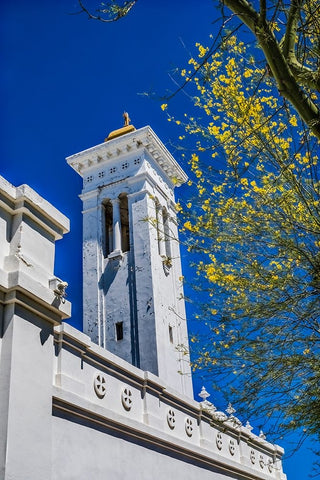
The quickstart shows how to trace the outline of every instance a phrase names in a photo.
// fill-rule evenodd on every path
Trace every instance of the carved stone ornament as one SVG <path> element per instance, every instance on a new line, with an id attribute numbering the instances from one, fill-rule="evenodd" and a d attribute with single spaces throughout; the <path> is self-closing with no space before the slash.
<path id="1" fill-rule="evenodd" d="M 202 409 L 207 412 L 211 415 L 213 416 L 216 411 L 216 407 L 210 402 L 206 400 L 202 402 L 200 402 L 200 404 Z"/>
<path id="2" fill-rule="evenodd" d="M 230 415 L 229 419 L 228 417 L 228 422 L 235 428 L 240 428 L 242 426 L 242 422 L 236 417 L 234 415 Z"/>
<path id="3" fill-rule="evenodd" d="M 216 444 L 219 451 L 220 449 L 221 451 L 223 442 L 222 439 L 222 433 L 220 432 L 218 432 L 216 436 Z"/>
<path id="4" fill-rule="evenodd" d="M 229 451 L 232 456 L 235 454 L 235 441 L 232 439 L 230 439 L 229 446 Z"/>
<path id="5" fill-rule="evenodd" d="M 175 427 L 175 421 L 176 423 L 175 417 L 175 413 L 173 409 L 169 409 L 167 413 L 167 422 L 169 427 L 173 430 Z"/>
<path id="6" fill-rule="evenodd" d="M 189 417 L 188 416 L 185 420 L 185 428 L 186 434 L 190 437 L 192 436 L 193 432 L 193 422 L 191 418 Z"/>
<path id="7" fill-rule="evenodd" d="M 264 467 L 265 463 L 264 458 L 262 454 L 260 454 L 259 459 L 259 464 L 262 470 Z"/>
<path id="8" fill-rule="evenodd" d="M 271 474 L 273 471 L 273 466 L 274 468 L 273 462 L 271 458 L 269 458 L 267 464 L 268 469 Z"/>
<path id="9" fill-rule="evenodd" d="M 94 378 L 94 390 L 97 396 L 101 399 L 105 396 L 106 392 L 106 380 L 104 376 L 100 373 L 97 373 Z"/>
<path id="10" fill-rule="evenodd" d="M 250 453 L 250 459 L 252 464 L 255 464 L 256 460 L 255 450 L 254 452 L 253 448 Z"/>
<path id="11" fill-rule="evenodd" d="M 130 389 L 126 387 L 122 390 L 121 397 L 121 401 L 123 406 L 127 411 L 131 410 L 133 400 L 132 399 L 132 393 Z"/>
<path id="12" fill-rule="evenodd" d="M 215 411 L 212 415 L 212 416 L 214 419 L 219 421 L 222 422 L 226 421 L 228 418 L 226 414 L 224 412 L 220 411 Z"/>

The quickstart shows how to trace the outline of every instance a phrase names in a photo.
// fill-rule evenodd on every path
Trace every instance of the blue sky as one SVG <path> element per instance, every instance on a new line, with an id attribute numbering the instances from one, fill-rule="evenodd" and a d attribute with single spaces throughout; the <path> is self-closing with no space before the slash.
<path id="1" fill-rule="evenodd" d="M 81 190 L 81 178 L 65 163 L 65 157 L 102 142 L 110 131 L 122 126 L 122 111 L 127 110 L 136 129 L 149 124 L 165 144 L 177 138 L 177 132 L 160 109 L 161 99 L 152 100 L 143 92 L 155 92 L 159 97 L 176 88 L 169 76 L 176 68 L 185 66 L 196 42 L 209 44 L 209 33 L 214 34 L 217 27 L 213 23 L 217 13 L 211 0 L 140 0 L 129 16 L 118 23 L 104 24 L 90 20 L 84 15 L 71 15 L 80 10 L 76 0 L 3 0 L 0 4 L 2 76 L 1 80 L 2 106 L 1 115 L 0 174 L 15 185 L 28 184 L 71 219 L 71 232 L 57 244 L 56 274 L 69 282 L 68 297 L 73 306 L 71 324 L 81 329 L 81 245 L 81 203 L 78 197 Z M 303 480 L 308 478 L 313 457 L 305 445 L 298 453 L 284 461 L 284 468 L 289 480 Z M 179 114 L 188 109 L 188 98 L 181 94 L 171 101 L 170 111 Z M 292 448 L 286 438 L 280 444 L 287 449 Z M 86 4 L 94 9 L 96 2 L 89 0 Z M 200 392 L 200 379 L 195 386 L 195 393 Z M 183 254 L 183 265 L 187 268 L 188 258 Z M 182 187 L 177 195 L 184 195 L 186 190 Z"/>

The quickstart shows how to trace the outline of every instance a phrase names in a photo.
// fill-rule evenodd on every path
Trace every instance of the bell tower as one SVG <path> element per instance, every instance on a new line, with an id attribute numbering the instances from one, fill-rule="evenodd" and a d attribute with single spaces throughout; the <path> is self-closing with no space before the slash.
<path id="1" fill-rule="evenodd" d="M 105 142 L 67 158 L 67 162 L 83 179 L 83 188 L 81 196 L 83 203 L 83 300 L 84 330 L 96 343 L 141 369 L 149 371 L 158 376 L 169 386 L 192 398 L 192 385 L 188 349 L 188 338 L 181 275 L 181 267 L 174 195 L 174 188 L 187 180 L 186 175 L 166 148 L 149 126 L 136 130 L 129 122 L 129 117 L 125 114 L 125 126 L 110 133 Z"/>

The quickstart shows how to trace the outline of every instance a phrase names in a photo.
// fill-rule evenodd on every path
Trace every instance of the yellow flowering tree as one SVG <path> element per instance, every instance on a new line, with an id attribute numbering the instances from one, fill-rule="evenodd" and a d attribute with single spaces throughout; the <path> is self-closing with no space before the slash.
<path id="1" fill-rule="evenodd" d="M 189 158 L 192 172 L 190 192 L 194 193 L 194 200 L 181 201 L 179 207 L 182 211 L 184 240 L 193 257 L 197 280 L 195 287 L 201 294 L 201 311 L 196 312 L 200 322 L 199 333 L 192 336 L 193 368 L 214 379 L 235 402 L 260 419 L 261 425 L 272 419 L 265 428 L 274 433 L 302 427 L 306 435 L 319 435 L 320 427 L 320 348 L 320 183 L 318 162 L 319 144 L 317 138 L 305 128 L 290 106 L 278 98 L 273 79 L 264 75 L 264 70 L 257 66 L 244 45 L 233 36 L 227 36 L 222 49 L 208 56 L 208 49 L 198 44 L 198 56 L 189 61 L 189 69 L 180 72 L 184 80 L 187 76 L 195 108 L 192 113 L 178 120 L 168 114 L 168 119 L 184 129 L 180 136 L 180 145 L 185 141 L 192 154 L 182 153 Z"/>

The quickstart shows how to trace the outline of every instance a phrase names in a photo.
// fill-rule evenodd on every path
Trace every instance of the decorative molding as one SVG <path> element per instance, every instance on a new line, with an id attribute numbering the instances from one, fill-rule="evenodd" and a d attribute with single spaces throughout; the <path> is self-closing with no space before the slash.
<path id="1" fill-rule="evenodd" d="M 152 157 L 166 174 L 176 187 L 186 182 L 187 176 L 164 145 L 153 131 L 149 125 L 140 129 L 90 148 L 66 158 L 69 165 L 79 174 L 83 177 L 86 175 L 87 170 L 95 166 L 110 165 L 110 158 L 114 159 L 123 154 L 123 150 L 130 151 L 145 149 Z"/>
<path id="2" fill-rule="evenodd" d="M 167 422 L 170 429 L 173 430 L 175 427 L 175 421 L 176 423 L 175 416 L 175 411 L 173 409 L 169 409 L 167 413 Z"/>
<path id="3" fill-rule="evenodd" d="M 185 420 L 185 431 L 188 437 L 192 437 L 194 428 L 193 425 L 193 420 L 189 417 L 188 416 Z"/>
<path id="4" fill-rule="evenodd" d="M 99 399 L 105 398 L 104 397 L 106 393 L 106 380 L 103 374 L 99 373 L 97 373 L 94 378 L 94 384 L 93 382 L 94 388 L 94 390 Z"/>
<path id="5" fill-rule="evenodd" d="M 235 441 L 236 440 L 230 439 L 229 444 L 229 451 L 232 456 L 235 454 Z"/>
<path id="6" fill-rule="evenodd" d="M 222 434 L 221 432 L 217 432 L 216 437 L 216 445 L 219 451 L 220 450 L 222 449 L 223 442 L 222 438 Z"/>
<path id="7" fill-rule="evenodd" d="M 123 406 L 125 410 L 130 411 L 132 407 L 133 400 L 132 399 L 132 394 L 131 390 L 127 387 L 124 387 L 121 393 L 121 401 Z"/>

